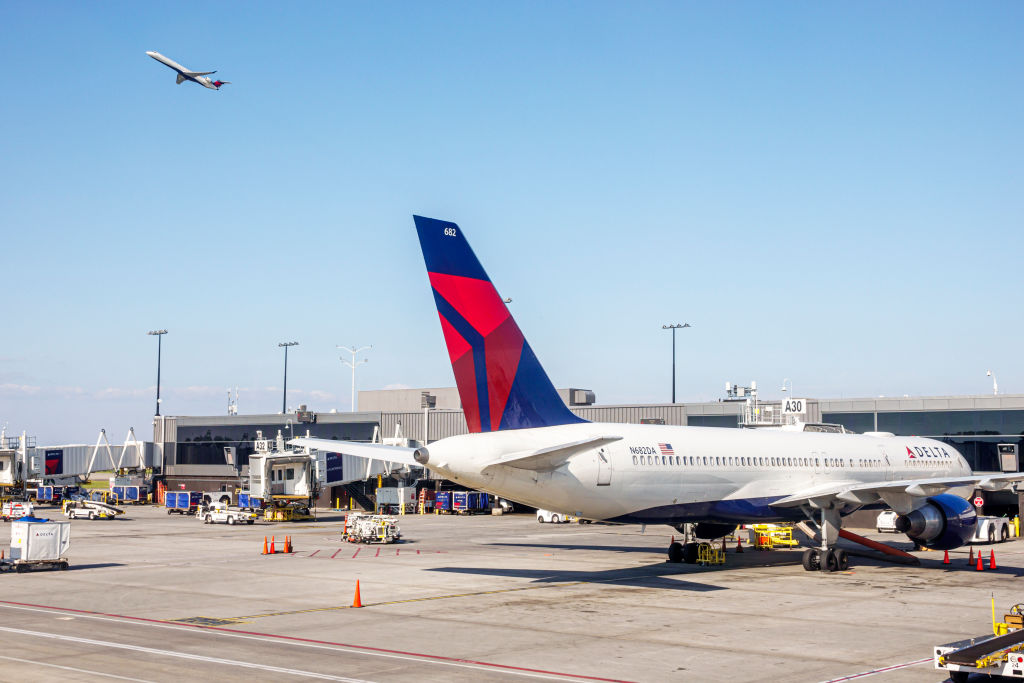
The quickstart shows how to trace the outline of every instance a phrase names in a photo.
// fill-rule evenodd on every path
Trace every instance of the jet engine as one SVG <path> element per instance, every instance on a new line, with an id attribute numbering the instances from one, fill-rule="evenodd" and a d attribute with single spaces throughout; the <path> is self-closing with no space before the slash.
<path id="1" fill-rule="evenodd" d="M 948 550 L 956 548 L 968 542 L 973 536 L 977 522 L 975 508 L 971 503 L 955 495 L 949 494 L 940 494 L 927 499 L 925 504 L 905 515 L 900 515 L 895 522 L 895 529 L 904 533 L 912 540 L 928 548 L 938 550 Z"/>

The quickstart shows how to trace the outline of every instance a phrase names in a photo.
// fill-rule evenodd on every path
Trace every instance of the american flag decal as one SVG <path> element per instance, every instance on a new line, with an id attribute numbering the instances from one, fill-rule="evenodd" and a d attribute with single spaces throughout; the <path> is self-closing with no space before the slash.
<path id="1" fill-rule="evenodd" d="M 659 443 L 658 445 L 661 454 L 670 456 L 675 454 L 672 447 L 671 444 L 667 443 Z"/>

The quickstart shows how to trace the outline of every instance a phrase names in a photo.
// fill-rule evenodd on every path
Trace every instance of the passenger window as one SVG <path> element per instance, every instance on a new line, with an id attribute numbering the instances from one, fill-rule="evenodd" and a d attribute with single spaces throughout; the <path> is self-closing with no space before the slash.
<path id="1" fill-rule="evenodd" d="M 634 455 L 632 459 L 633 459 L 633 464 L 636 465 L 638 464 L 638 460 L 637 456 Z"/>
<path id="2" fill-rule="evenodd" d="M 676 456 L 675 459 L 675 463 L 678 467 L 681 463 L 681 461 L 680 456 Z"/>

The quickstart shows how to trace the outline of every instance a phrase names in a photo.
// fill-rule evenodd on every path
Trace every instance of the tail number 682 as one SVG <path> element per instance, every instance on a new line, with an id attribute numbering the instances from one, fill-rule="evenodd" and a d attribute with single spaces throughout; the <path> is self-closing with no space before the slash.
<path id="1" fill-rule="evenodd" d="M 456 232 L 456 228 L 452 227 L 446 227 L 443 232 L 445 236 L 450 237 L 455 237 L 457 233 Z"/>

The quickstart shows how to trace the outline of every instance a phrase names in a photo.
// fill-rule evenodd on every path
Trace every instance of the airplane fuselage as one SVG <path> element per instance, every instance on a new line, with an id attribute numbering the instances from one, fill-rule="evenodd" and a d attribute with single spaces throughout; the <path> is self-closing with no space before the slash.
<path id="1" fill-rule="evenodd" d="M 772 429 L 744 429 L 589 423 L 452 436 L 429 445 L 429 468 L 465 486 L 477 488 L 533 506 L 596 520 L 673 524 L 698 521 L 778 521 L 804 518 L 799 508 L 772 508 L 772 503 L 799 491 L 828 486 L 970 475 L 970 467 L 955 449 L 941 442 L 925 438 L 801 432 Z M 576 454 L 550 472 L 521 469 L 506 465 L 487 465 L 510 452 L 523 452 L 557 443 L 569 443 L 602 436 L 622 436 L 620 440 Z M 851 502 L 840 508 L 843 515 L 862 505 Z"/>
<path id="2" fill-rule="evenodd" d="M 207 76 L 201 75 L 197 75 L 185 67 L 157 52 L 153 51 L 147 51 L 146 54 L 155 60 L 174 70 L 178 73 L 178 83 L 185 81 L 190 81 L 210 89 L 219 90 L 219 86 L 220 82 L 215 82 Z"/>

